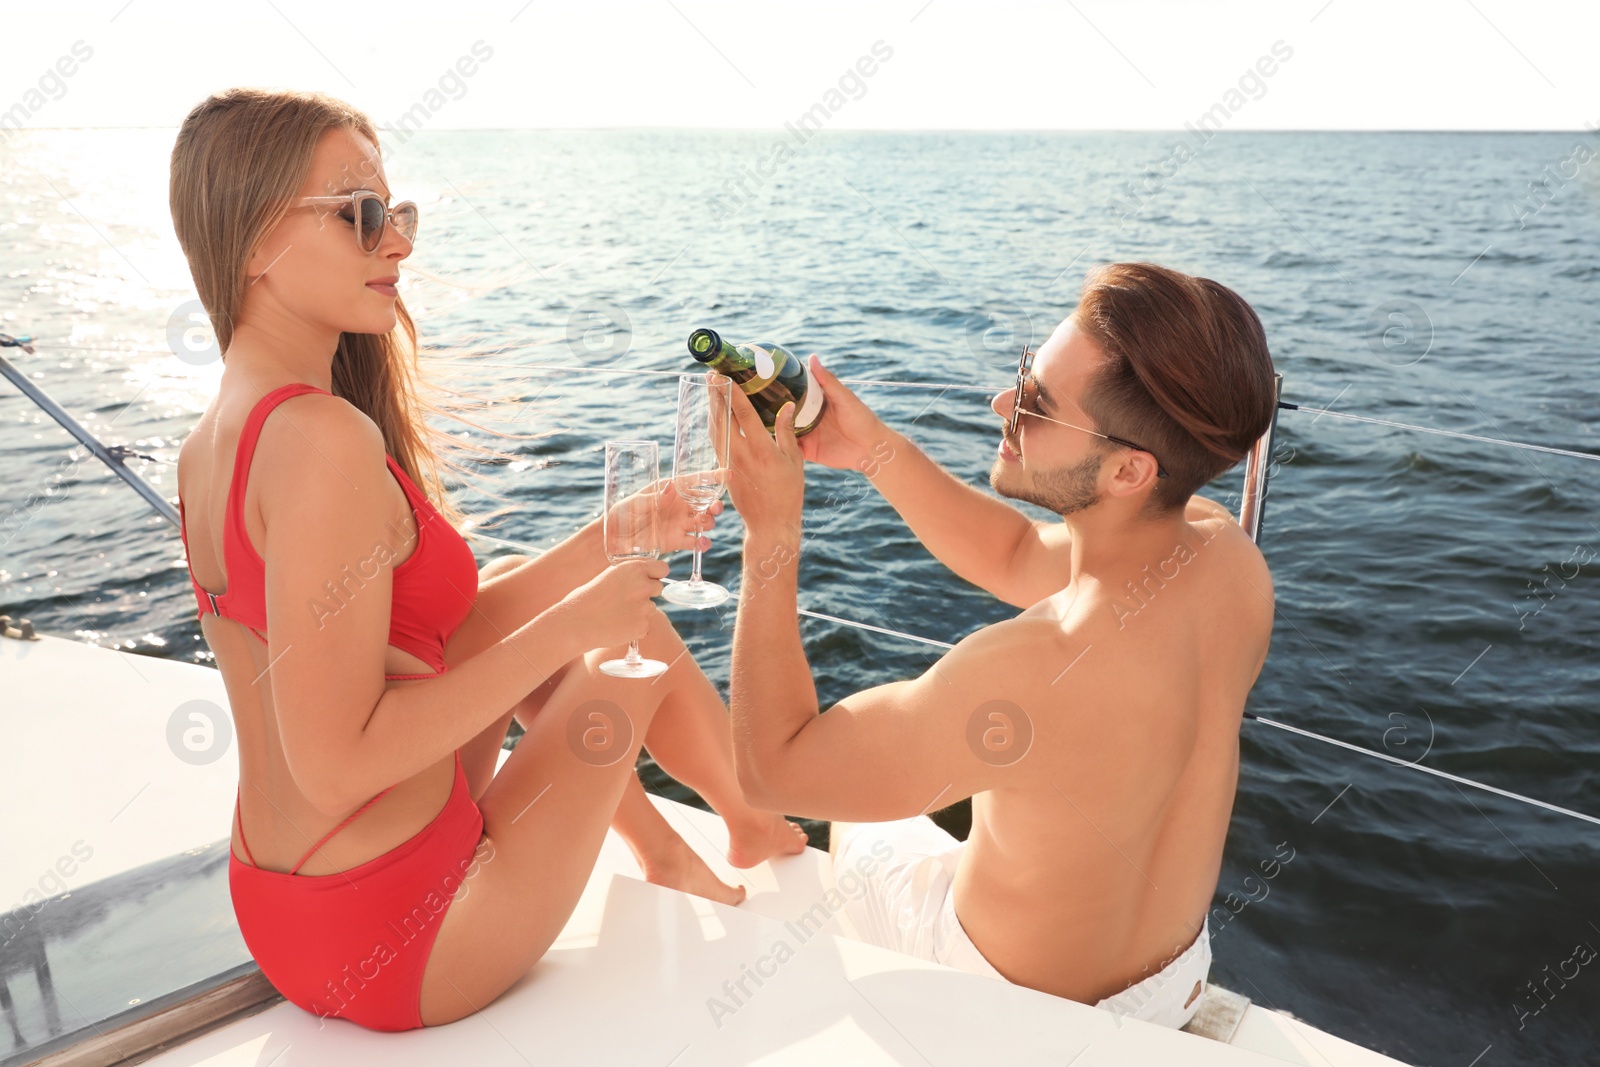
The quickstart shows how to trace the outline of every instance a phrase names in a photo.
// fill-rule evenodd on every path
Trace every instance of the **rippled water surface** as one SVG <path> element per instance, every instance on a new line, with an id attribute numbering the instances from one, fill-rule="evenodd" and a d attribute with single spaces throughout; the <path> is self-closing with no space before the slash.
<path id="1" fill-rule="evenodd" d="M 597 372 L 683 369 L 685 336 L 698 325 L 823 353 L 843 376 L 1002 386 L 1022 340 L 1040 341 L 1072 307 L 1085 268 L 1106 260 L 1149 259 L 1222 280 L 1262 314 L 1288 401 L 1482 435 L 1596 452 L 1597 185 L 1588 170 L 1532 201 L 1527 184 L 1568 158 L 1579 135 L 1222 134 L 1170 174 L 1171 134 L 824 134 L 764 179 L 753 168 L 771 155 L 768 133 L 421 133 L 394 150 L 387 165 L 396 192 L 422 204 L 422 232 L 406 297 L 431 343 L 472 344 L 479 381 L 510 396 L 503 428 L 550 431 L 456 498 L 468 510 L 491 506 L 485 485 L 517 503 L 500 536 L 547 545 L 598 511 L 604 437 L 671 437 L 672 378 Z M 1270 657 L 1249 702 L 1253 713 L 1581 812 L 1600 813 L 1597 463 L 1285 410 L 1263 540 L 1280 606 Z M 1419 1064 L 1572 1063 L 1600 1046 L 1600 963 L 1571 964 L 1577 945 L 1600 947 L 1598 826 L 1247 721 L 1239 793 L 1216 903 L 1236 916 L 1213 928 L 1216 981 L 1351 1039 Z M 4 354 L 104 440 L 137 448 L 140 473 L 173 498 L 176 449 L 212 396 L 219 368 L 173 357 L 168 320 L 194 294 L 165 209 L 170 130 L 23 134 L 0 146 L 0 330 L 38 337 L 37 355 Z M 0 388 L 0 606 L 50 632 L 165 657 L 206 662 L 177 533 L 94 460 L 72 461 L 68 436 L 11 387 Z M 855 475 L 812 470 L 801 602 L 813 610 L 950 640 L 1012 612 L 944 571 Z M 870 387 L 862 395 L 959 476 L 983 485 L 997 436 L 985 394 Z M 926 669 L 927 647 L 807 618 L 801 626 L 823 700 Z M 726 687 L 731 615 L 675 613 L 706 672 Z M 705 565 L 709 577 L 737 581 L 738 519 L 730 510 Z M 1245 879 L 1292 848 L 1294 859 L 1266 884 Z M 1237 470 L 1210 489 L 1220 500 L 1239 490 Z"/>

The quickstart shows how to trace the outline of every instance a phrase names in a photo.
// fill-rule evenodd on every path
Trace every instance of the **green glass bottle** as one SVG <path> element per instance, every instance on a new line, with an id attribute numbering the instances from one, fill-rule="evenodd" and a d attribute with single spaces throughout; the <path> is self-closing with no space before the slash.
<path id="1" fill-rule="evenodd" d="M 792 401 L 796 404 L 795 433 L 800 437 L 816 427 L 826 409 L 826 400 L 821 388 L 812 388 L 803 361 L 782 346 L 765 342 L 730 345 L 714 329 L 702 328 L 693 332 L 688 339 L 688 350 L 695 360 L 735 381 L 749 398 L 769 432 L 773 432 L 777 414 L 784 404 Z"/>

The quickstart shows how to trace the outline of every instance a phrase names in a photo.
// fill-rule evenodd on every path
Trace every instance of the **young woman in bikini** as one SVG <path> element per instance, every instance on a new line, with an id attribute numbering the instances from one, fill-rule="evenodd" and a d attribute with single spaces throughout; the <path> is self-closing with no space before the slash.
<path id="1" fill-rule="evenodd" d="M 740 868 L 805 847 L 799 826 L 746 805 L 735 778 L 726 707 L 652 601 L 667 567 L 656 560 L 607 566 L 597 520 L 538 558 L 502 557 L 479 569 L 430 470 L 436 459 L 415 389 L 416 331 L 393 286 L 416 233 L 415 205 L 391 205 L 374 127 L 364 114 L 321 94 L 240 89 L 213 95 L 188 115 L 173 150 L 170 196 L 175 228 L 225 357 L 218 394 L 179 452 L 180 514 L 200 623 L 226 685 L 240 743 L 240 790 L 230 864 L 231 897 L 245 942 L 275 988 L 305 1010 L 388 1031 L 446 1023 L 485 1007 L 537 962 L 564 927 L 588 879 L 609 825 L 629 843 L 649 880 L 734 904 L 744 895 L 716 878 L 652 807 L 633 770 L 640 745 L 723 815 L 729 831 L 728 861 Z M 652 681 L 607 677 L 597 667 L 633 638 L 671 669 Z M 663 489 L 663 528 L 689 530 L 691 511 Z M 513 717 L 526 731 L 498 774 L 495 764 Z M 184 504 L 195 504 L 192 542 Z"/>

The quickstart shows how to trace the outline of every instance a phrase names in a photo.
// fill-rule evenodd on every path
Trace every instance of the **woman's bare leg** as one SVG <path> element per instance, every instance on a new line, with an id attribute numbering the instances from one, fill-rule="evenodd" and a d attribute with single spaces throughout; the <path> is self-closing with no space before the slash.
<path id="1" fill-rule="evenodd" d="M 527 731 L 478 801 L 486 823 L 479 863 L 445 914 L 423 975 L 422 1014 L 428 1026 L 450 1021 L 482 1008 L 517 980 L 544 954 L 566 923 L 589 878 L 604 836 L 630 786 L 638 787 L 634 766 L 644 738 L 658 735 L 672 752 L 698 741 L 693 725 L 705 717 L 704 696 L 711 688 L 663 614 L 656 612 L 640 649 L 672 666 L 654 682 L 606 677 L 597 669 L 600 661 L 618 656 L 622 649 L 595 650 L 567 665 L 553 683 L 541 687 L 518 704 L 514 712 Z"/>
<path id="2" fill-rule="evenodd" d="M 729 853 L 743 861 L 805 846 L 795 829 L 786 831 L 794 845 L 780 848 L 785 821 L 767 813 L 764 833 L 745 825 L 755 811 L 745 805 L 732 770 L 732 749 L 725 708 L 664 615 L 657 611 L 641 646 L 646 655 L 671 664 L 666 673 L 650 681 L 611 678 L 598 671 L 598 663 L 621 654 L 621 649 L 592 650 L 525 697 L 511 712 L 527 731 L 478 799 L 486 823 L 477 866 L 444 916 L 425 969 L 421 1001 L 424 1023 L 436 1025 L 464 1017 L 490 1003 L 540 959 L 566 924 L 588 880 L 604 836 L 631 784 L 639 748 L 649 735 L 667 773 L 679 772 L 729 819 L 730 839 L 743 844 Z M 470 658 L 564 595 L 559 576 L 524 563 L 508 567 L 496 578 L 494 591 L 453 636 L 445 656 L 451 664 Z M 590 723 L 604 720 L 614 740 L 598 753 L 578 741 Z M 486 759 L 497 756 L 485 740 Z"/>
<path id="3" fill-rule="evenodd" d="M 740 868 L 753 866 L 772 855 L 797 853 L 806 843 L 800 827 L 748 806 L 736 781 L 727 708 L 679 641 L 670 661 L 684 682 L 660 701 L 667 706 L 668 727 L 652 731 L 645 746 L 666 772 L 698 793 L 727 823 L 730 835 L 729 862 Z M 567 591 L 557 574 L 538 566 L 527 556 L 501 556 L 480 569 L 480 600 L 446 649 L 447 662 L 459 662 L 483 650 L 526 620 L 557 601 Z M 512 714 L 525 729 L 558 680 L 554 678 L 462 748 L 462 763 L 474 798 L 480 796 L 492 777 Z M 659 678 L 639 684 L 658 690 L 665 684 Z M 641 811 L 641 832 L 649 832 L 648 814 Z M 693 669 L 679 673 L 677 659 L 681 658 Z M 629 840 L 636 853 L 649 842 Z M 627 837 L 626 823 L 617 830 Z"/>
<path id="4" fill-rule="evenodd" d="M 628 783 L 613 815 L 611 826 L 630 848 L 646 879 L 653 883 L 732 905 L 743 901 L 744 890 L 723 883 L 652 805 L 636 773 Z M 512 709 L 507 718 L 514 716 L 525 731 L 530 729 L 533 718 L 538 715 L 549 693 L 567 668 L 563 667 L 549 682 Z M 485 762 L 484 788 L 493 776 L 495 755 Z M 474 801 L 481 796 L 482 788 L 473 789 Z M 465 747 L 462 758 L 465 766 L 468 758 Z M 485 740 L 481 734 L 472 744 Z M 473 784 L 468 770 L 469 788 Z"/>
<path id="5" fill-rule="evenodd" d="M 729 829 L 728 861 L 738 868 L 753 867 L 771 856 L 799 853 L 808 842 L 803 829 L 775 814 L 751 807 L 746 801 L 735 774 L 729 717 L 721 698 L 704 673 L 696 669 L 662 701 L 645 740 L 645 746 L 664 771 L 699 794 L 723 818 Z"/>
<path id="6" fill-rule="evenodd" d="M 652 803 L 636 774 L 625 788 L 611 825 L 630 847 L 647 881 L 730 905 L 741 903 L 747 893 L 744 886 L 734 887 L 722 882 L 665 819 Z"/>
<path id="7" fill-rule="evenodd" d="M 528 729 L 478 801 L 485 820 L 485 840 L 479 847 L 480 862 L 446 911 L 424 972 L 421 1002 L 424 1023 L 432 1026 L 460 1018 L 489 1004 L 537 962 L 564 927 L 593 870 L 598 851 L 630 781 L 636 781 L 634 766 L 642 741 L 663 699 L 698 670 L 686 659 L 669 670 L 658 686 L 604 676 L 598 662 L 618 655 L 622 649 L 594 650 L 572 663 L 536 709 L 533 694 L 517 708 Z M 648 656 L 669 660 L 683 646 L 660 618 L 640 644 Z M 573 742 L 568 739 L 597 723 L 609 734 L 604 747 Z"/>

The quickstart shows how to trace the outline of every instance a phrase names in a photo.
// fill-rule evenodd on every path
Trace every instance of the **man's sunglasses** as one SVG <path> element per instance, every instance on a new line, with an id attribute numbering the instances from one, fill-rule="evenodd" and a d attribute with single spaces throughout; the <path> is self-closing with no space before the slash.
<path id="1" fill-rule="evenodd" d="M 1006 433 L 1007 438 L 1014 438 L 1020 422 L 1020 417 L 1025 414 L 1057 424 L 1081 430 L 1137 451 L 1145 451 L 1155 458 L 1152 452 L 1133 442 L 1089 428 L 1048 417 L 1035 410 L 1037 384 L 1032 372 L 1035 353 L 1024 347 L 1019 364 L 1013 406 Z M 1167 473 L 1157 457 L 1158 477 L 1168 477 Z"/>
<path id="2" fill-rule="evenodd" d="M 374 253 L 381 242 L 386 224 L 392 221 L 397 231 L 413 243 L 418 225 L 418 209 L 413 201 L 404 201 L 391 208 L 386 207 L 382 196 L 373 190 L 355 190 L 347 194 L 332 196 L 312 196 L 299 198 L 297 206 L 351 207 L 349 213 L 340 212 L 339 216 L 354 224 L 356 243 L 366 253 Z"/>

